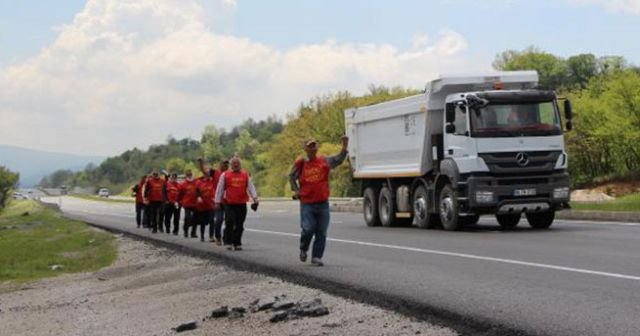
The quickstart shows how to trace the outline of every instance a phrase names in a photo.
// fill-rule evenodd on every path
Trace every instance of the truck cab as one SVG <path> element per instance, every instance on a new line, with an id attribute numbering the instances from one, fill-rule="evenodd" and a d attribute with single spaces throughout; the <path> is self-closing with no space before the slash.
<path id="1" fill-rule="evenodd" d="M 511 227 L 517 225 L 523 212 L 533 228 L 547 228 L 553 222 L 555 211 L 568 207 L 570 182 L 567 170 L 568 158 L 564 145 L 560 111 L 555 93 L 547 90 L 530 89 L 526 90 L 497 90 L 451 94 L 446 97 L 444 125 L 444 155 L 441 165 L 448 177 L 453 177 L 456 201 L 449 197 L 441 197 L 439 206 L 444 226 L 457 217 L 474 217 L 485 214 L 495 214 L 500 226 Z M 565 104 L 566 120 L 571 120 L 570 103 Z M 571 128 L 570 121 L 566 127 Z"/>

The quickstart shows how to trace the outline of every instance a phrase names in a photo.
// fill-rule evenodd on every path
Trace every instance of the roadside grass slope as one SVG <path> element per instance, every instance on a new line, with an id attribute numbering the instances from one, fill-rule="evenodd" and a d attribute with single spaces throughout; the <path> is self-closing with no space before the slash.
<path id="1" fill-rule="evenodd" d="M 59 213 L 31 200 L 25 200 L 21 201 L 13 200 L 0 215 L 0 282 L 22 283 L 46 277 L 54 276 L 64 273 L 72 273 L 97 270 L 113 263 L 117 256 L 117 247 L 113 235 L 96 230 L 83 223 L 62 218 Z"/>

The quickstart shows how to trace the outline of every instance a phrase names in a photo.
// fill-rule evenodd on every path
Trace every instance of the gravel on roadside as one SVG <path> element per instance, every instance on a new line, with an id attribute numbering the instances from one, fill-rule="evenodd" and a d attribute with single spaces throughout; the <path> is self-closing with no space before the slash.
<path id="1" fill-rule="evenodd" d="M 119 258 L 113 265 L 97 272 L 65 275 L 22 285 L 16 290 L 9 284 L 0 284 L 0 315 L 1 335 L 169 335 L 178 334 L 173 328 L 190 321 L 197 321 L 197 329 L 178 333 L 182 335 L 432 335 L 456 335 L 455 331 L 412 319 L 390 311 L 329 295 L 320 291 L 288 283 L 278 279 L 257 274 L 232 270 L 219 263 L 192 257 L 128 238 L 118 237 Z M 296 302 L 320 299 L 329 311 L 328 315 L 290 319 L 274 323 L 270 322 L 275 313 L 270 310 L 251 312 L 251 304 L 259 298 L 281 297 L 285 301 Z M 246 308 L 248 312 L 221 318 L 208 318 L 212 312 L 222 306 Z"/>

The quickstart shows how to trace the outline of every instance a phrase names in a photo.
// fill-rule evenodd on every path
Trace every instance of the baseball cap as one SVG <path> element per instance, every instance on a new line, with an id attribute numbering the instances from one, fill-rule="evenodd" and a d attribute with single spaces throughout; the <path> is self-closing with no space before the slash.
<path id="1" fill-rule="evenodd" d="M 317 144 L 317 140 L 313 139 L 315 138 L 311 138 L 304 141 L 304 146 L 306 147 L 311 145 L 312 144 Z"/>

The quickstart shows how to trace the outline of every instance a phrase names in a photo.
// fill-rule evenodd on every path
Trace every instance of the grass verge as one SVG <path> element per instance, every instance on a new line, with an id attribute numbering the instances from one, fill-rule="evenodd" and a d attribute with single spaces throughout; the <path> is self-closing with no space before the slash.
<path id="1" fill-rule="evenodd" d="M 571 206 L 573 210 L 581 210 L 604 211 L 640 211 L 640 194 L 632 194 L 630 195 L 624 196 L 611 201 L 588 203 L 571 202 Z"/>
<path id="2" fill-rule="evenodd" d="M 117 199 L 101 197 L 93 195 L 70 194 L 69 196 L 78 198 L 86 200 L 98 201 L 116 203 L 134 203 L 135 201 L 133 198 L 129 200 L 130 199 L 124 200 L 126 199 Z"/>
<path id="3" fill-rule="evenodd" d="M 0 283 L 8 281 L 14 283 L 22 283 L 45 277 L 55 276 L 62 273 L 71 273 L 97 270 L 113 263 L 117 256 L 117 247 L 113 235 L 98 231 L 81 222 L 65 219 L 57 212 L 31 200 L 18 201 L 13 200 L 0 215 Z"/>

